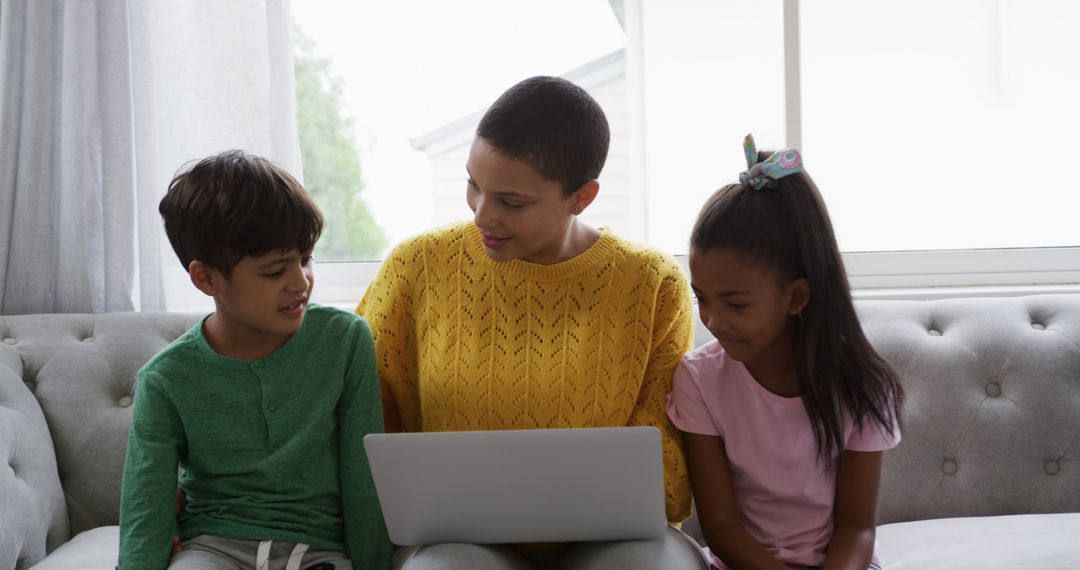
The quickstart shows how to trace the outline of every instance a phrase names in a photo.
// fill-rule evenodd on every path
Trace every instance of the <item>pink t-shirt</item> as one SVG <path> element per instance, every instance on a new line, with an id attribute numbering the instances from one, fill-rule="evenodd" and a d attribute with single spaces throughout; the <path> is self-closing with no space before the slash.
<path id="1" fill-rule="evenodd" d="M 718 342 L 712 341 L 686 355 L 674 375 L 673 390 L 668 402 L 668 414 L 675 425 L 684 432 L 721 437 L 724 441 L 735 497 L 747 531 L 778 559 L 787 564 L 818 566 L 823 564 L 832 530 L 836 475 L 823 469 L 819 463 L 810 421 L 800 397 L 782 397 L 768 391 L 757 382 L 742 363 L 728 356 Z M 865 430 L 858 430 L 849 417 L 844 422 L 845 449 L 856 451 L 880 451 L 894 447 L 901 440 L 898 428 L 887 434 L 876 424 L 867 424 Z M 726 568 L 714 555 L 714 561 L 722 568 Z"/>

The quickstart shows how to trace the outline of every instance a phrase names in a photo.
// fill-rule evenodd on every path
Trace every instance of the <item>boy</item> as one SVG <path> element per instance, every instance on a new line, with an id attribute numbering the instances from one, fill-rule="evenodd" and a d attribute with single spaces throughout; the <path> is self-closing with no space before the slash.
<path id="1" fill-rule="evenodd" d="M 308 305 L 314 280 L 311 253 L 323 227 L 323 217 L 309 195 L 292 176 L 267 160 L 232 150 L 203 160 L 173 180 L 159 207 L 169 240 L 197 289 L 214 298 L 216 311 L 159 353 L 140 371 L 121 494 L 119 569 L 260 568 L 376 569 L 389 566 L 390 546 L 361 440 L 366 433 L 382 431 L 382 415 L 371 333 L 362 318 L 332 308 Z M 173 513 L 178 481 L 187 501 L 181 512 Z M 179 534 L 182 550 L 169 561 L 173 533 Z"/>

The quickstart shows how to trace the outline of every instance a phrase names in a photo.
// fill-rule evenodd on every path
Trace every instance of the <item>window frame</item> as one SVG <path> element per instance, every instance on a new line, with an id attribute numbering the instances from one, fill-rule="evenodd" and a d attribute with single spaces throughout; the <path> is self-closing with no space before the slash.
<path id="1" fill-rule="evenodd" d="M 859 299 L 929 299 L 989 296 L 1012 296 L 1055 293 L 1080 293 L 1080 248 L 1074 247 L 970 250 L 874 252 L 850 252 L 842 254 L 854 298 Z M 382 261 L 322 262 L 316 266 L 316 298 L 323 303 L 352 310 L 368 285 L 377 274 Z M 687 255 L 675 255 L 676 259 L 688 273 Z"/>

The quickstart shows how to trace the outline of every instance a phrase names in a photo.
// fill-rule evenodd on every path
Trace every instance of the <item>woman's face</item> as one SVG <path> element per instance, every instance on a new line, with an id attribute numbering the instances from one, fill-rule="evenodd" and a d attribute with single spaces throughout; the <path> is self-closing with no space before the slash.
<path id="1" fill-rule="evenodd" d="M 467 185 L 467 202 L 474 215 L 474 222 L 481 234 L 485 251 L 493 260 L 503 262 L 518 259 L 540 264 L 552 264 L 570 258 L 570 230 L 574 220 L 574 210 L 579 207 L 579 191 L 565 197 L 560 183 L 545 179 L 532 167 L 524 162 L 508 158 L 483 138 L 477 137 L 472 145 L 466 167 L 469 178 Z"/>

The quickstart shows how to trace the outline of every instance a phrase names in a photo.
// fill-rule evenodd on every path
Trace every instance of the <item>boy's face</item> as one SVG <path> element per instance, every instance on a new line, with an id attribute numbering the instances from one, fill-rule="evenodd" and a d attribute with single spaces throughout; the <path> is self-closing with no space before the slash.
<path id="1" fill-rule="evenodd" d="M 467 185 L 467 202 L 474 215 L 474 223 L 481 232 L 485 251 L 489 257 L 497 261 L 510 261 L 516 259 L 543 264 L 550 264 L 568 259 L 568 236 L 574 220 L 573 210 L 579 201 L 577 193 L 564 197 L 562 184 L 544 178 L 532 167 L 524 162 L 510 159 L 482 138 L 477 137 L 472 145 L 466 167 L 469 177 Z"/>
<path id="2" fill-rule="evenodd" d="M 259 256 L 245 256 L 234 267 L 228 279 L 212 268 L 213 292 L 219 315 L 233 340 L 251 345 L 263 343 L 281 345 L 300 328 L 313 288 L 314 278 L 311 252 L 302 252 L 295 249 L 288 251 L 278 251 Z"/>

